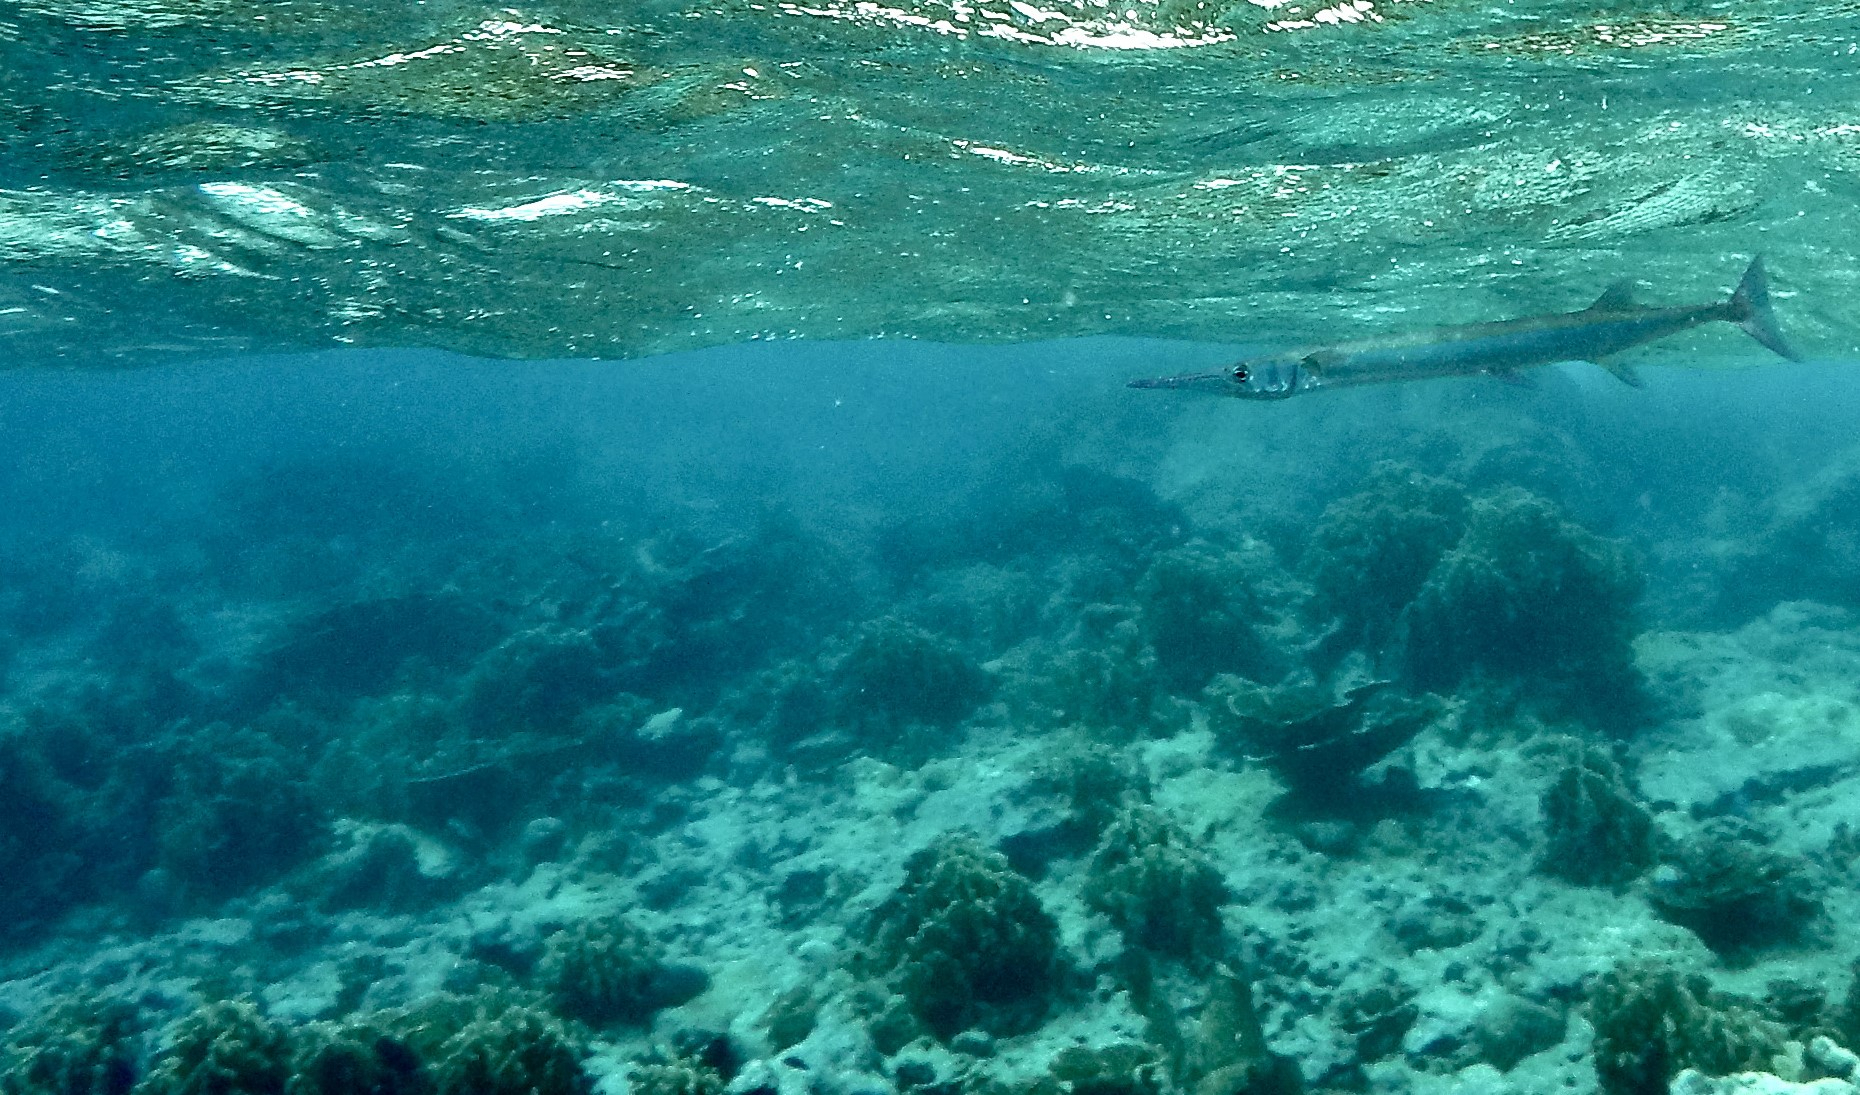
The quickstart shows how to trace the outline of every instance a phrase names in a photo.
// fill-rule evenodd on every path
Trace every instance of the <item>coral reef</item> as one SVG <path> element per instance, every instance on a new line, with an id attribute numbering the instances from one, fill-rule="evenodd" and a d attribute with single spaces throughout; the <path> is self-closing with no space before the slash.
<path id="1" fill-rule="evenodd" d="M 1574 711 L 1617 728 L 1632 725 L 1645 715 L 1644 687 L 1630 651 L 1641 578 L 1625 546 L 1596 536 L 1570 522 L 1551 502 L 1512 487 L 1480 497 L 1469 506 L 1463 538 L 1435 566 L 1407 612 L 1406 672 L 1418 688 L 1451 689 L 1473 678 L 1517 680 Z"/>
<path id="2" fill-rule="evenodd" d="M 1042 861 L 1059 854 L 1078 854 L 1092 850 L 1108 826 L 1129 804 L 1144 800 L 1149 782 L 1126 755 L 1104 744 L 1080 744 L 1071 748 L 1062 747 L 1034 773 L 1033 786 L 1055 797 L 1064 809 L 1064 817 L 1047 831 L 1036 835 L 1046 854 L 1034 857 Z M 1022 862 L 1018 852 L 1004 846 L 1011 859 Z M 1024 844 L 1036 834 L 1026 834 L 1016 842 Z"/>
<path id="3" fill-rule="evenodd" d="M 1217 673 L 1232 673 L 1256 679 L 1278 679 L 1288 667 L 1288 659 L 1267 632 L 1276 619 L 1275 606 L 1289 602 L 1284 573 L 1265 544 L 1251 540 L 1240 550 L 1224 550 L 1201 541 L 1160 553 L 1141 578 L 1135 591 L 1143 632 L 1155 653 L 1157 666 L 1169 684 L 1181 690 L 1196 691 Z"/>
<path id="4" fill-rule="evenodd" d="M 996 1032 L 1020 1029 L 1044 1014 L 1058 974 L 1058 929 L 1024 877 L 1014 871 L 1004 856 L 987 848 L 972 833 L 961 832 L 945 836 L 906 860 L 904 883 L 873 912 L 867 929 L 871 962 L 877 971 L 888 974 L 917 1017 L 943 1039 L 974 1025 Z"/>
<path id="5" fill-rule="evenodd" d="M 1393 638 L 1403 612 L 1422 588 L 1441 557 L 1461 539 L 1468 502 L 1464 489 L 1453 483 L 1390 461 L 1374 467 L 1360 492 L 1330 503 L 1313 529 L 1298 569 L 1313 583 L 1313 615 L 1336 626 L 1340 642 L 1378 651 Z"/>
<path id="6" fill-rule="evenodd" d="M 1758 828 L 1738 819 L 1720 818 L 1705 822 L 1695 834 L 1678 844 L 1654 873 L 1650 899 L 1664 917 L 1693 931 L 1714 951 L 1733 955 L 1759 947 L 1795 939 L 1821 911 L 1821 901 L 1805 861 L 1773 848 Z"/>
<path id="7" fill-rule="evenodd" d="M 102 1001 L 84 996 L 61 1000 L 35 1019 L 8 1030 L 4 1044 L 0 1046 L 0 1095 L 129 1095 L 136 1079 L 139 1057 L 136 1007 L 125 1003 Z"/>
<path id="8" fill-rule="evenodd" d="M 563 1014 L 596 1025 L 645 1022 L 656 1009 L 684 1002 L 702 991 L 706 983 L 701 973 L 687 967 L 667 965 L 662 947 L 625 917 L 614 915 L 580 922 L 549 936 L 538 970 L 539 982 L 547 989 L 556 1008 Z"/>
<path id="9" fill-rule="evenodd" d="M 538 1010 L 513 1005 L 497 1013 L 482 1013 L 445 1041 L 435 1056 L 433 1070 L 436 1095 L 590 1095 L 593 1082 L 581 1063 L 586 1048 L 566 1024 Z"/>
<path id="10" fill-rule="evenodd" d="M 497 627 L 488 613 L 458 596 L 417 593 L 340 604 L 306 616 L 285 628 L 275 645 L 261 655 L 251 678 L 242 684 L 254 704 L 285 696 L 299 696 L 340 703 L 388 689 L 403 665 L 413 658 L 433 670 L 456 672 L 497 641 Z"/>
<path id="11" fill-rule="evenodd" d="M 1072 629 L 1041 664 L 1016 681 L 1012 692 L 1016 714 L 1043 726 L 1081 726 L 1094 733 L 1117 738 L 1131 737 L 1150 726 L 1156 719 L 1164 688 L 1153 651 L 1144 639 L 1136 613 L 1126 605 L 1095 603 L 1079 607 Z"/>
<path id="12" fill-rule="evenodd" d="M 881 735 L 895 735 L 914 725 L 943 728 L 955 725 L 988 696 L 992 687 L 989 677 L 955 645 L 902 620 L 887 618 L 863 624 L 832 668 L 830 679 L 840 717 L 850 725 Z"/>
<path id="13" fill-rule="evenodd" d="M 1651 815 L 1634 797 L 1613 759 L 1602 748 L 1578 747 L 1575 757 L 1557 775 L 1541 796 L 1540 807 L 1544 821 L 1546 845 L 1539 862 L 1541 870 L 1581 885 L 1615 885 L 1640 876 L 1654 861 L 1653 825 Z"/>
<path id="14" fill-rule="evenodd" d="M 1287 808 L 1298 812 L 1365 815 L 1407 805 L 1413 789 L 1397 781 L 1368 782 L 1365 772 L 1448 711 L 1443 701 L 1435 695 L 1405 696 L 1393 682 L 1342 678 L 1325 687 L 1308 678 L 1290 680 L 1271 689 L 1223 675 L 1204 691 L 1212 719 L 1228 746 L 1271 767 L 1287 783 Z"/>
<path id="15" fill-rule="evenodd" d="M 1109 916 L 1131 944 L 1176 957 L 1209 956 L 1218 949 L 1221 926 L 1219 907 L 1228 897 L 1221 876 L 1182 828 L 1152 806 L 1127 806 L 1109 824 L 1089 863 L 1087 901 L 1091 907 Z"/>
<path id="16" fill-rule="evenodd" d="M 586 629 L 546 625 L 519 632 L 481 656 L 463 680 L 460 713 L 468 725 L 481 732 L 503 735 L 519 729 L 535 732 L 567 732 L 578 712 L 620 691 L 609 657 Z"/>
<path id="17" fill-rule="evenodd" d="M 181 1021 L 151 1073 L 136 1087 L 136 1095 L 284 1095 L 291 1074 L 294 1049 L 288 1029 L 265 1017 L 251 1000 L 239 999 L 207 1003 Z"/>
<path id="18" fill-rule="evenodd" d="M 429 1095 L 434 1085 L 423 1063 L 406 1042 L 367 1019 L 338 1023 L 312 1023 L 301 1030 L 285 1095 Z"/>
<path id="19" fill-rule="evenodd" d="M 257 731 L 216 724 L 192 732 L 177 741 L 173 787 L 160 804 L 158 862 L 188 895 L 217 899 L 276 877 L 317 851 L 328 833 L 329 821 L 298 770 L 303 762 L 270 737 Z"/>
<path id="20" fill-rule="evenodd" d="M 56 777 L 38 736 L 25 727 L 0 727 L 0 876 L 8 880 L 0 889 L 0 936 L 10 935 L 58 911 L 84 895 L 84 862 L 80 854 L 76 792 Z"/>
<path id="21" fill-rule="evenodd" d="M 1773 1060 L 1785 1050 L 1780 1030 L 1748 1009 L 1722 998 L 1702 975 L 1684 973 L 1664 963 L 1634 963 L 1604 973 L 1589 994 L 1590 1018 L 1595 1030 L 1594 1062 L 1601 1090 L 1609 1095 L 1665 1095 L 1669 1079 L 1688 1068 L 1715 1075 L 1776 1067 Z"/>

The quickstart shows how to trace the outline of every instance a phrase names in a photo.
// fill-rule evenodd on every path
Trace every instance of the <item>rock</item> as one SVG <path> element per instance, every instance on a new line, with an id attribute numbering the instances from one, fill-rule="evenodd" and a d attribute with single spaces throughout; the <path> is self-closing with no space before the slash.
<path id="1" fill-rule="evenodd" d="M 1750 1072 L 1715 1078 L 1687 1069 L 1674 1078 L 1669 1089 L 1669 1095 L 1856 1095 L 1860 1089 L 1844 1080 L 1826 1079 L 1803 1083 L 1793 1083 L 1767 1073 Z"/>

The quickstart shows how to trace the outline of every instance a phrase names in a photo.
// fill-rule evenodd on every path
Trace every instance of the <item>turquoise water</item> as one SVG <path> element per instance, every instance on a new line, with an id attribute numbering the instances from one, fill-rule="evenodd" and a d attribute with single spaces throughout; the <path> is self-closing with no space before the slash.
<path id="1" fill-rule="evenodd" d="M 1473 377 L 1254 403 L 1124 389 L 1128 375 L 1226 361 L 1240 348 L 1106 338 L 975 349 L 905 341 L 744 345 L 632 363 L 492 363 L 411 351 L 252 359 L 101 373 L 17 370 L 0 378 L 5 434 L 5 956 L 8 1090 L 545 1090 L 898 1090 L 983 1087 L 1643 1091 L 1683 1068 L 1835 1076 L 1848 1029 L 1850 778 L 1856 753 L 1853 387 L 1836 363 L 1779 364 L 1732 372 L 1652 368 L 1638 391 L 1582 363 L 1544 369 L 1530 388 Z"/>
<path id="2" fill-rule="evenodd" d="M 0 1095 L 1258 1095 L 1288 1092 L 1845 1092 L 1860 1084 L 1855 865 L 1860 846 L 1860 387 L 1853 382 L 1854 11 L 1838 5 L 1585 10 L 1429 4 L 559 4 L 547 10 L 27 0 L 0 13 L 0 663 Z M 1649 306 L 1720 301 L 1759 252 L 1798 363 L 1717 322 L 1631 352 L 1641 388 L 1585 362 L 1251 402 L 1125 386 L 1298 345 L 1579 309 L 1624 277 Z"/>

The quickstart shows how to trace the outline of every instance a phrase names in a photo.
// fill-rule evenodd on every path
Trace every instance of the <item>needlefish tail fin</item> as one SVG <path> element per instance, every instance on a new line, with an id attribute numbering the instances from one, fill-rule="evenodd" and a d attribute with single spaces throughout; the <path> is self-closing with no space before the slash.
<path id="1" fill-rule="evenodd" d="M 1798 361 L 1802 358 L 1789 345 L 1782 333 L 1770 304 L 1767 281 L 1761 259 L 1759 255 L 1752 259 L 1730 301 L 1731 319 L 1758 342 L 1788 360 Z"/>

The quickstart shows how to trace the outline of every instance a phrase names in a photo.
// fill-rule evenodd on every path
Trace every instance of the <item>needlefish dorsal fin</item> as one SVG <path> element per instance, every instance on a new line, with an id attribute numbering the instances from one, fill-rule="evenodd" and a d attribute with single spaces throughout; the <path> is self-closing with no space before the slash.
<path id="1" fill-rule="evenodd" d="M 1633 283 L 1627 280 L 1621 280 L 1611 285 L 1589 306 L 1588 311 L 1597 312 L 1611 312 L 1631 309 L 1638 306 Z"/>

